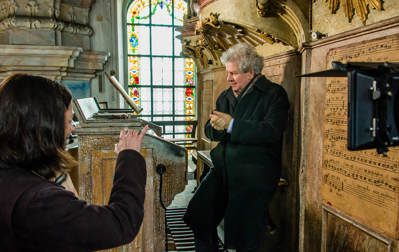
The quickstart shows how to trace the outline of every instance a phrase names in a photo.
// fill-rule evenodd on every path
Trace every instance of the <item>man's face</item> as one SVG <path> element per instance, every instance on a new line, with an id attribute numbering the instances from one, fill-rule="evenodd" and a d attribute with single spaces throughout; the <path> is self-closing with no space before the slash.
<path id="1" fill-rule="evenodd" d="M 227 80 L 230 84 L 235 95 L 238 95 L 254 76 L 254 71 L 252 68 L 249 72 L 245 73 L 244 73 L 239 70 L 238 62 L 233 61 L 235 62 L 227 62 L 226 64 Z"/>

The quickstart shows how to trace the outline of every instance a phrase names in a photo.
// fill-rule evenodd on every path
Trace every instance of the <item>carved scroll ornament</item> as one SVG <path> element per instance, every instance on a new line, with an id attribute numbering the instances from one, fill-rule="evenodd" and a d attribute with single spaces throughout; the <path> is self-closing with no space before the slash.
<path id="1" fill-rule="evenodd" d="M 286 2 L 286 0 L 256 0 L 256 5 L 257 11 L 259 16 L 264 17 L 268 17 L 277 16 L 283 14 L 285 11 L 283 5 L 282 7 L 282 3 Z"/>
<path id="2" fill-rule="evenodd" d="M 219 20 L 219 14 L 215 13 L 210 13 L 210 16 L 198 22 L 195 31 L 196 35 L 189 39 L 185 39 L 183 42 L 183 50 L 186 55 L 194 58 L 203 68 L 207 68 L 210 64 L 214 66 L 221 66 L 220 58 L 221 54 L 234 44 L 240 43 L 246 43 L 252 46 L 261 45 L 265 43 L 273 44 L 274 43 L 281 43 L 287 46 L 287 43 L 277 38 L 271 34 L 264 32 L 252 27 L 244 25 L 240 25 L 229 22 Z"/>
<path id="3" fill-rule="evenodd" d="M 351 21 L 354 15 L 354 10 L 356 10 L 357 15 L 359 15 L 363 23 L 367 20 L 367 16 L 369 12 L 368 7 L 368 6 L 374 9 L 381 10 L 382 10 L 382 0 L 332 0 L 328 0 L 329 8 L 331 11 L 331 13 L 335 13 L 339 6 L 340 5 L 344 6 L 345 15 L 348 19 L 349 23 Z"/>

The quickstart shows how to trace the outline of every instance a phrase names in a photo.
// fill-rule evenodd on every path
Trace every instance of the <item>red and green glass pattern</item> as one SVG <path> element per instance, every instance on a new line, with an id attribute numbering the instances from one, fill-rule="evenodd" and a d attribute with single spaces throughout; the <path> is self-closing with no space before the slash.
<path id="1" fill-rule="evenodd" d="M 185 92 L 185 120 L 188 121 L 192 121 L 194 120 L 195 110 L 195 88 L 191 88 L 195 86 L 195 65 L 193 59 L 189 58 L 185 58 L 185 87 L 186 85 Z M 191 137 L 190 136 L 192 130 L 192 126 L 188 126 L 186 127 L 187 137 Z"/>
<path id="2" fill-rule="evenodd" d="M 172 0 L 135 0 L 130 4 L 127 15 L 127 22 L 133 24 L 149 24 L 149 17 L 154 15 L 158 12 L 163 12 L 163 11 L 167 12 L 170 17 L 174 16 L 175 20 L 182 23 L 184 18 L 184 15 L 187 14 L 187 4 L 182 0 L 174 0 L 174 14 L 172 8 Z"/>
<path id="3" fill-rule="evenodd" d="M 139 86 L 140 82 L 139 77 L 139 57 L 131 56 L 128 58 L 129 86 L 129 93 L 130 97 L 136 105 L 140 106 L 140 93 Z"/>

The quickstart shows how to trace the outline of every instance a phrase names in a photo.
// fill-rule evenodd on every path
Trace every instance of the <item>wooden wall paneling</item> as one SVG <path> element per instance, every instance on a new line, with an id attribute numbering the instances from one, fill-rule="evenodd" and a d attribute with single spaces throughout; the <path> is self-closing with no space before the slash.
<path id="1" fill-rule="evenodd" d="M 286 90 L 290 104 L 288 115 L 288 124 L 283 136 L 282 159 L 282 172 L 281 177 L 287 181 L 289 185 L 283 186 L 278 188 L 270 205 L 270 213 L 273 220 L 276 225 L 279 236 L 277 240 L 279 248 L 283 251 L 296 251 L 298 242 L 299 206 L 299 163 L 300 143 L 299 134 L 300 125 L 299 118 L 300 108 L 299 104 L 300 94 L 300 79 L 296 77 L 300 73 L 301 59 L 299 53 L 295 51 L 285 53 L 265 58 L 262 73 L 270 80 L 282 86 Z"/>
<path id="2" fill-rule="evenodd" d="M 393 252 L 395 241 L 392 239 L 358 222 L 349 216 L 330 206 L 324 203 L 323 202 L 322 210 L 323 208 L 322 219 L 322 241 L 321 252 L 352 251 L 361 251 L 384 252 Z"/>

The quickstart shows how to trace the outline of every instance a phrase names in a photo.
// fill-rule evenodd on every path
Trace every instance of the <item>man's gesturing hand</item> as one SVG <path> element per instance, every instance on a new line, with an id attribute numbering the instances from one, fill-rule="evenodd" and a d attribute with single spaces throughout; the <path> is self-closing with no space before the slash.
<path id="1" fill-rule="evenodd" d="M 210 123 L 213 128 L 217 130 L 222 130 L 227 129 L 229 125 L 231 120 L 232 120 L 232 116 L 226 113 L 220 112 L 215 110 L 210 116 Z"/>
<path id="2" fill-rule="evenodd" d="M 122 129 L 120 132 L 120 137 L 119 141 L 116 145 L 115 143 L 115 148 L 114 150 L 117 154 L 122 151 L 128 149 L 136 150 L 136 151 L 140 152 L 143 138 L 148 129 L 148 125 L 147 125 L 140 131 L 136 130 Z"/>

